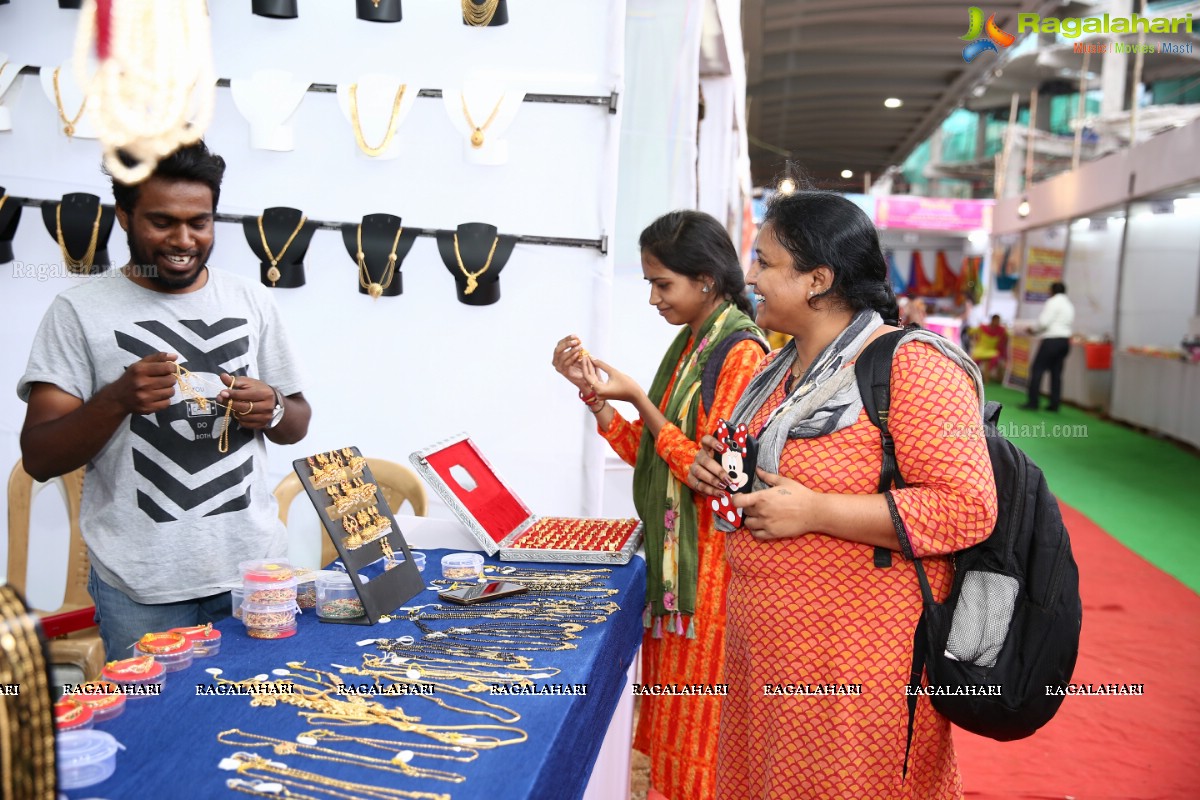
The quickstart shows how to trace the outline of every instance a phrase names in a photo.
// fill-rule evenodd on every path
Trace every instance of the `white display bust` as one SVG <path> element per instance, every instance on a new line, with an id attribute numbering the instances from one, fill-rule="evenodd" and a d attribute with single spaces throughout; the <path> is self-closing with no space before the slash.
<path id="1" fill-rule="evenodd" d="M 353 83 L 338 84 L 337 95 L 339 106 L 352 128 L 351 135 L 355 136 L 355 148 L 361 158 L 373 160 L 388 160 L 396 158 L 402 150 L 399 130 L 415 102 L 420 88 L 413 84 L 405 85 L 405 81 L 394 74 L 368 73 L 358 76 Z M 350 92 L 351 86 L 355 86 L 355 105 L 357 124 L 351 111 Z M 362 140 L 372 153 L 365 152 L 358 144 L 358 137 L 354 131 L 355 126 Z M 402 87 L 404 87 L 397 106 L 397 99 Z"/>
<path id="2" fill-rule="evenodd" d="M 255 149 L 275 151 L 290 151 L 294 149 L 294 129 L 290 121 L 312 82 L 296 78 L 291 72 L 273 69 L 256 71 L 248 78 L 231 78 L 230 87 L 235 106 L 250 125 L 250 146 Z"/>
<path id="3" fill-rule="evenodd" d="M 9 61 L 7 54 L 0 52 L 0 65 L 4 65 L 0 73 L 0 131 L 7 131 L 12 129 L 12 120 L 11 111 L 5 103 L 5 95 L 13 86 L 21 71 L 27 65 Z M 12 95 L 15 97 L 16 91 Z"/>
<path id="4" fill-rule="evenodd" d="M 443 90 L 443 102 L 449 118 L 462 137 L 464 158 L 467 162 L 482 165 L 501 165 L 508 161 L 508 143 L 502 137 L 521 107 L 525 94 L 524 89 L 490 80 L 466 80 L 461 88 L 448 88 Z M 470 118 L 470 123 L 464 110 L 464 103 Z M 476 142 L 471 141 L 476 134 Z"/>
<path id="5" fill-rule="evenodd" d="M 85 94 L 76 77 L 74 59 L 69 59 L 56 67 L 46 66 L 41 68 L 39 77 L 44 92 L 55 111 L 55 123 L 60 135 L 66 136 L 67 123 L 62 119 L 72 120 L 79 113 L 78 121 L 74 122 L 72 134 L 67 138 L 97 139 L 98 134 L 90 120 L 90 109 L 84 108 Z M 55 77 L 56 73 L 58 77 L 58 94 L 61 98 L 61 106 L 55 92 Z"/>

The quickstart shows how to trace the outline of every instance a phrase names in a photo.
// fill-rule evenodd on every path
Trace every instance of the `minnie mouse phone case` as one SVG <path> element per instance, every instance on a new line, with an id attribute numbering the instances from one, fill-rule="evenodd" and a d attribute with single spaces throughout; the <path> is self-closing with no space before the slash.
<path id="1" fill-rule="evenodd" d="M 741 528 L 743 521 L 741 509 L 735 508 L 732 503 L 732 493 L 750 493 L 755 472 L 758 450 L 758 445 L 754 436 L 749 434 L 745 424 L 740 424 L 733 428 L 725 419 L 720 419 L 712 435 L 724 446 L 719 455 L 721 465 L 733 492 L 726 490 L 718 497 L 710 497 L 710 506 L 715 516 L 723 519 L 736 528 Z"/>

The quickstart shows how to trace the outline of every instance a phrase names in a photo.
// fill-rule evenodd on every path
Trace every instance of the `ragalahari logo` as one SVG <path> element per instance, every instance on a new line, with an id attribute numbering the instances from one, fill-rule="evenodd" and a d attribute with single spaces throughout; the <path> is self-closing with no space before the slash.
<path id="1" fill-rule="evenodd" d="M 1000 52 L 997 46 L 1007 48 L 1015 41 L 1015 37 L 999 28 L 995 22 L 995 14 L 989 15 L 985 25 L 983 11 L 978 7 L 969 7 L 969 31 L 959 39 L 970 42 L 963 50 L 963 58 L 968 64 L 984 51 Z M 982 33 L 986 33 L 986 38 L 980 38 Z"/>

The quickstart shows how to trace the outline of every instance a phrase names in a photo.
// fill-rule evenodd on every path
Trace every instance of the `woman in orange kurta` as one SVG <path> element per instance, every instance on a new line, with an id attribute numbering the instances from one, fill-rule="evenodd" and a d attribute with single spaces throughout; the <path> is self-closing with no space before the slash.
<path id="1" fill-rule="evenodd" d="M 575 336 L 562 339 L 555 350 L 554 366 L 580 389 L 580 396 L 597 417 L 598 429 L 621 458 L 634 467 L 635 502 L 646 529 L 647 600 L 644 618 L 647 628 L 642 650 L 642 681 L 647 684 L 701 684 L 714 687 L 722 681 L 727 573 L 723 535 L 716 531 L 702 496 L 694 496 L 683 483 L 699 447 L 698 440 L 730 413 L 762 357 L 766 345 L 749 317 L 741 270 L 730 237 L 715 219 L 699 212 L 679 210 L 660 218 L 641 234 L 643 272 L 650 285 L 650 301 L 669 323 L 683 327 L 663 360 L 649 392 L 618 370 L 584 352 Z M 652 789 L 673 800 L 711 797 L 715 791 L 716 745 L 721 696 L 713 694 L 643 696 L 634 747 L 650 755 Z M 626 421 L 607 401 L 611 399 L 632 402 L 641 418 Z"/>
<path id="2" fill-rule="evenodd" d="M 920 330 L 907 334 L 892 364 L 889 425 L 906 488 L 878 494 L 882 454 L 879 434 L 863 410 L 854 375 L 854 359 L 868 342 L 887 331 L 878 311 L 894 319 L 895 305 L 875 231 L 862 211 L 840 196 L 805 191 L 772 202 L 758 240 L 759 262 L 747 279 L 760 297 L 759 322 L 795 338 L 763 364 L 733 414 L 759 438 L 760 479 L 752 493 L 735 498 L 745 522 L 727 541 L 730 572 L 725 675 L 730 687 L 721 718 L 717 797 L 744 800 L 763 798 L 927 800 L 962 797 L 948 722 L 920 697 L 909 745 L 907 700 L 914 636 L 923 601 L 911 558 L 922 558 L 936 597 L 944 601 L 952 576 L 948 554 L 979 542 L 996 523 L 995 487 L 984 439 L 947 433 L 980 430 L 979 371 L 953 343 Z M 691 471 L 690 486 L 712 494 L 721 478 L 715 461 L 702 452 Z"/>

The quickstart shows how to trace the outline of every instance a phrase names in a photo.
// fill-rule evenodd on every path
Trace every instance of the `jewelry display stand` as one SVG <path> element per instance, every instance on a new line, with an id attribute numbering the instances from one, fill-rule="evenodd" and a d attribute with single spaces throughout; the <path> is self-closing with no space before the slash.
<path id="1" fill-rule="evenodd" d="M 507 24 L 509 20 L 507 10 L 507 0 L 462 0 L 464 7 L 463 24 L 472 27 L 493 27 Z M 495 7 L 491 14 L 490 19 L 486 21 L 489 8 L 493 3 Z M 467 8 L 468 3 L 472 8 L 472 19 L 468 19 Z"/>
<path id="2" fill-rule="evenodd" d="M 325 470 L 325 475 L 334 475 L 336 479 L 314 483 L 315 466 L 322 470 L 316 455 L 294 461 L 293 466 L 331 539 L 362 603 L 365 612 L 362 617 L 340 618 L 320 618 L 322 622 L 368 625 L 375 625 L 382 615 L 389 614 L 425 589 L 424 579 L 413 561 L 410 549 L 383 495 L 357 447 L 349 447 L 321 455 L 340 455 L 348 451 L 351 455 L 341 459 L 347 465 L 341 469 L 331 467 Z M 346 547 L 349 536 L 342 523 L 345 518 L 362 512 L 373 507 L 385 522 L 387 532 L 353 549 Z M 373 494 L 344 514 L 337 512 L 326 487 L 350 482 L 357 478 L 376 487 Z M 389 558 L 389 552 L 397 559 L 379 575 L 366 582 L 360 579 L 358 571 L 380 560 Z"/>
<path id="3" fill-rule="evenodd" d="M 254 15 L 278 19 L 293 19 L 298 17 L 297 0 L 252 0 L 252 11 Z"/>
<path id="4" fill-rule="evenodd" d="M 639 546 L 643 535 L 643 524 L 637 519 L 618 520 L 550 517 L 540 518 L 534 515 L 501 478 L 467 435 L 463 433 L 411 454 L 409 460 L 489 555 L 497 555 L 505 561 L 560 562 L 602 564 L 627 564 Z"/>
<path id="5" fill-rule="evenodd" d="M 387 214 L 372 214 L 363 217 L 361 224 L 344 224 L 341 229 L 345 248 L 355 262 L 358 273 L 359 293 L 373 295 L 371 287 L 376 286 L 380 296 L 394 297 L 403 293 L 401 266 L 417 237 L 418 230 L 404 231 L 401 218 Z M 360 239 L 363 258 L 359 260 Z M 389 260 L 394 254 L 394 263 L 389 265 Z"/>
<path id="6" fill-rule="evenodd" d="M 18 202 L 8 198 L 5 188 L 0 185 L 0 198 L 6 198 L 0 201 L 0 264 L 12 261 L 14 257 L 12 244 L 22 211 L 22 205 Z"/>
<path id="7" fill-rule="evenodd" d="M 98 135 L 90 121 L 88 111 L 85 105 L 85 93 L 76 81 L 74 59 L 69 59 L 57 67 L 43 67 L 39 74 L 41 85 L 46 96 L 57 111 L 57 128 L 62 135 L 77 139 L 96 139 Z M 56 75 L 58 87 L 56 91 L 55 82 Z"/>
<path id="8" fill-rule="evenodd" d="M 107 244 L 115 219 L 115 212 L 113 208 L 101 205 L 100 197 L 85 193 L 71 193 L 63 196 L 60 203 L 43 205 L 41 210 L 44 224 L 49 234 L 59 244 L 66 269 L 76 274 L 95 274 L 107 270 L 111 265 L 107 249 Z M 59 218 L 62 226 L 60 233 Z"/>
<path id="9" fill-rule="evenodd" d="M 502 165 L 508 161 L 508 142 L 501 138 L 521 108 L 525 95 L 523 90 L 489 81 L 467 81 L 462 88 L 443 89 L 442 97 L 447 116 L 463 138 L 464 160 L 470 163 L 488 166 Z"/>
<path id="10" fill-rule="evenodd" d="M 235 78 L 230 81 L 231 96 L 238 111 L 250 123 L 250 146 L 255 149 L 275 151 L 290 151 L 294 149 L 294 128 L 289 123 L 312 82 L 296 79 L 292 73 L 284 70 L 262 70 L 254 72 L 249 78 Z"/>
<path id="11" fill-rule="evenodd" d="M 10 108 L 4 104 L 5 95 L 13 86 L 17 78 L 26 65 L 9 61 L 7 54 L 0 52 L 0 65 L 4 65 L 0 70 L 0 131 L 8 131 L 12 129 L 12 117 Z"/>
<path id="12" fill-rule="evenodd" d="M 402 21 L 402 13 L 401 0 L 356 0 L 356 15 L 358 19 L 372 22 L 393 23 Z"/>
<path id="13" fill-rule="evenodd" d="M 399 129 L 414 105 L 419 92 L 418 87 L 406 85 L 400 77 L 388 74 L 370 73 L 359 76 L 354 83 L 339 84 L 337 88 L 338 104 L 352 128 L 360 157 L 376 160 L 393 160 L 401 151 Z"/>
<path id="14" fill-rule="evenodd" d="M 260 261 L 260 280 L 264 285 L 274 288 L 297 288 L 305 285 L 304 259 L 311 239 L 317 227 L 316 223 L 308 221 L 301 210 L 284 207 L 273 207 L 264 210 L 262 217 L 247 217 L 243 222 L 243 228 L 247 243 Z"/>
<path id="15" fill-rule="evenodd" d="M 459 301 L 467 305 L 482 306 L 496 303 L 500 298 L 499 275 L 511 255 L 516 243 L 515 237 L 500 235 L 496 227 L 485 223 L 467 223 L 458 226 L 454 232 L 438 232 L 436 237 L 439 252 L 447 269 L 454 277 Z"/>

